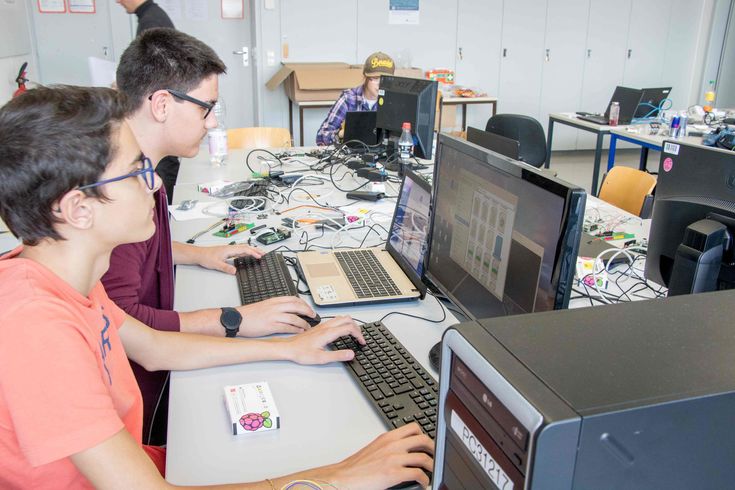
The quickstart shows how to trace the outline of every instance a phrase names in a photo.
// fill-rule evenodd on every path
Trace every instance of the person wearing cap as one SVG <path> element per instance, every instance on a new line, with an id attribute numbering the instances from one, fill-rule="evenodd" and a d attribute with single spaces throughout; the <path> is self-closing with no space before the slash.
<path id="1" fill-rule="evenodd" d="M 393 75 L 395 70 L 395 64 L 392 58 L 383 52 L 375 52 L 366 59 L 363 70 L 364 81 L 362 85 L 354 88 L 345 90 L 333 105 L 317 133 L 316 140 L 317 145 L 327 145 L 336 144 L 338 137 L 342 137 L 342 126 L 348 111 L 376 111 L 377 105 L 378 93 L 381 75 Z"/>

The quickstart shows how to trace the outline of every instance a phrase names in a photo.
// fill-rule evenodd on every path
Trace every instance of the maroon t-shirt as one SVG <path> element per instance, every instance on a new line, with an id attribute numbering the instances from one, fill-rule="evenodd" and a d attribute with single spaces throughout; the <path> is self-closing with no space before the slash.
<path id="1" fill-rule="evenodd" d="M 112 253 L 108 272 L 103 276 L 102 281 L 108 295 L 117 305 L 131 316 L 158 330 L 180 331 L 179 314 L 173 310 L 174 288 L 174 274 L 171 237 L 165 188 L 161 187 L 155 194 L 156 208 L 154 215 L 156 230 L 153 236 L 144 242 L 122 245 L 115 248 Z M 144 410 L 143 441 L 146 441 L 158 399 L 164 386 L 168 371 L 149 372 L 137 364 L 131 361 L 134 373 L 143 396 Z"/>

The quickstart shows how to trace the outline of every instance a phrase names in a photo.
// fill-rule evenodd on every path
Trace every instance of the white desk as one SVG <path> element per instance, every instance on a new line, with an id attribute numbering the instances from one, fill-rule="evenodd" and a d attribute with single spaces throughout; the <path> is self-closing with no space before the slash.
<path id="1" fill-rule="evenodd" d="M 186 485 L 252 481 L 340 461 L 386 430 L 382 420 L 367 401 L 346 367 L 341 365 L 301 366 L 286 362 L 264 362 L 251 364 L 171 373 L 167 466 L 167 481 Z M 245 383 L 267 380 L 275 397 L 282 419 L 282 426 L 278 431 L 242 436 L 230 436 L 226 412 L 223 402 L 224 385 Z M 191 266 L 177 266 L 175 308 L 184 310 L 239 304 L 235 277 Z M 437 378 L 437 373 L 430 368 L 427 355 L 430 347 L 440 340 L 443 331 L 457 321 L 450 313 L 439 325 L 394 314 L 382 321 L 414 355 L 419 362 Z M 444 313 L 435 298 L 428 296 L 424 301 L 355 307 L 316 309 L 320 315 L 348 314 L 361 321 L 376 321 L 386 313 L 396 311 L 439 320 Z M 194 222 L 172 222 L 172 237 L 181 241 L 208 223 L 205 219 Z M 196 169 L 204 171 L 207 167 L 195 161 L 183 160 L 180 175 L 194 175 Z M 194 196 L 193 184 L 177 186 L 175 200 Z M 239 170 L 226 168 L 222 175 L 235 175 Z M 588 305 L 588 300 L 580 300 L 576 306 Z M 598 201 L 590 200 L 592 206 L 603 206 Z M 212 176 L 205 171 L 204 176 L 208 179 Z"/>
<path id="2" fill-rule="evenodd" d="M 545 167 L 549 168 L 551 160 L 551 152 L 553 140 L 553 132 L 554 124 L 558 123 L 570 126 L 596 134 L 595 154 L 593 164 L 593 171 L 591 187 L 591 194 L 596 196 L 598 192 L 598 184 L 601 156 L 604 136 L 609 135 L 612 128 L 611 126 L 597 124 L 579 119 L 575 113 L 551 113 L 549 117 L 547 136 L 547 154 Z"/>
<path id="3" fill-rule="evenodd" d="M 609 171 L 615 164 L 616 145 L 618 140 L 629 142 L 641 146 L 641 151 L 639 165 L 639 170 L 647 170 L 648 149 L 661 151 L 664 140 L 673 140 L 670 136 L 657 135 L 646 134 L 647 124 L 641 125 L 632 125 L 615 127 L 610 129 L 610 149 L 609 147 L 607 170 Z M 686 136 L 678 141 L 701 145 L 703 137 Z"/>
<path id="4" fill-rule="evenodd" d="M 467 127 L 467 105 L 484 104 L 490 104 L 492 107 L 490 116 L 494 116 L 497 112 L 497 97 L 484 96 L 472 97 L 464 97 L 446 96 L 442 98 L 442 106 L 453 106 L 460 105 L 462 108 L 462 126 L 461 124 L 462 131 L 466 131 Z"/>

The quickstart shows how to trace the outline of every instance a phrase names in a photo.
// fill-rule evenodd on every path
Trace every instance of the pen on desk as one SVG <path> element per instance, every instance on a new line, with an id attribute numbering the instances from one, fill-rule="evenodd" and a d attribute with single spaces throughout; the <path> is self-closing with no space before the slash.
<path id="1" fill-rule="evenodd" d="M 208 232 L 217 227 L 227 219 L 225 218 L 224 218 L 217 221 L 205 229 L 197 233 L 187 240 L 186 243 L 191 244 L 195 243 L 195 240 L 204 234 Z"/>

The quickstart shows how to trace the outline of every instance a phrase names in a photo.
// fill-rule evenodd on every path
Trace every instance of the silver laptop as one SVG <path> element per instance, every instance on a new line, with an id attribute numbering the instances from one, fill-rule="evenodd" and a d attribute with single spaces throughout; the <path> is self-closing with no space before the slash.
<path id="1" fill-rule="evenodd" d="M 429 242 L 431 185 L 418 174 L 407 171 L 400 190 L 385 249 L 379 248 L 301 252 L 296 255 L 299 267 L 311 292 L 314 303 L 320 306 L 341 306 L 417 299 L 425 297 L 426 286 L 423 282 L 424 264 Z"/>

